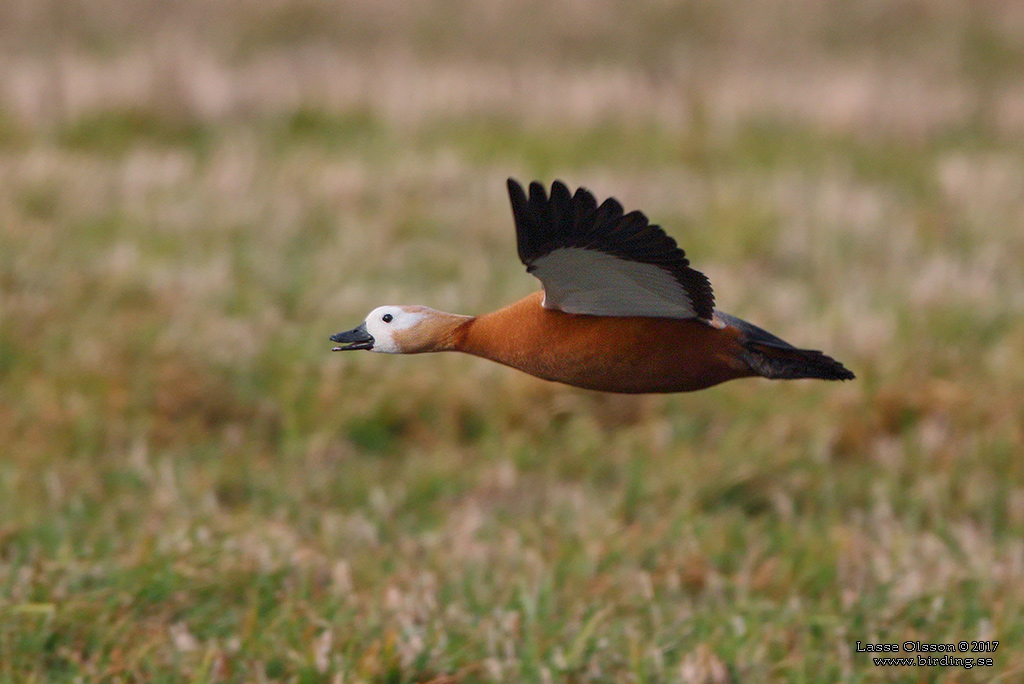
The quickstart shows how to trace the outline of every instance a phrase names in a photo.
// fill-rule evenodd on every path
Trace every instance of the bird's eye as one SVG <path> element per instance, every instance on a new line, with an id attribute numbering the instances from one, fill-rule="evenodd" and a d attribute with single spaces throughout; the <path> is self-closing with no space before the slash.
<path id="1" fill-rule="evenodd" d="M 386 323 L 390 323 L 393 319 L 393 318 L 392 314 L 388 313 L 383 315 L 382 320 Z"/>

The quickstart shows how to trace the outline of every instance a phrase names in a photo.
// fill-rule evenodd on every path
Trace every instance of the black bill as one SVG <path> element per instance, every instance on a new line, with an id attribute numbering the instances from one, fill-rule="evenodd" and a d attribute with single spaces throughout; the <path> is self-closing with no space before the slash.
<path id="1" fill-rule="evenodd" d="M 373 336 L 368 333 L 365 322 L 354 329 L 344 332 L 338 333 L 330 337 L 331 341 L 345 345 L 343 346 L 334 347 L 331 351 L 360 350 L 367 350 L 372 349 L 374 342 Z"/>

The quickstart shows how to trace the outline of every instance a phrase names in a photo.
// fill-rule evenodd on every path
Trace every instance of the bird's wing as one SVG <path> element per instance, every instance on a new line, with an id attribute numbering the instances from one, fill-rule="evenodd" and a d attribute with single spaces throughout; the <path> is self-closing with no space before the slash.
<path id="1" fill-rule="evenodd" d="M 683 250 L 659 226 L 651 224 L 640 210 L 624 214 L 622 206 L 610 197 L 599 206 L 591 193 L 580 187 L 573 196 L 562 182 L 554 181 L 549 198 L 540 182 L 530 183 L 528 196 L 515 180 L 508 179 L 508 188 L 516 226 L 518 253 L 527 270 L 542 281 L 545 294 L 543 306 L 570 313 L 606 316 L 633 316 L 712 319 L 715 297 L 705 274 L 691 268 Z"/>

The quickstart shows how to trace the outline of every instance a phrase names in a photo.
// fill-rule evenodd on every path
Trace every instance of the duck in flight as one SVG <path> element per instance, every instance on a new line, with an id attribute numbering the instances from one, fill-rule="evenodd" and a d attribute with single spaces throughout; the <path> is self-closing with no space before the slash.
<path id="1" fill-rule="evenodd" d="M 691 267 L 682 249 L 658 225 L 651 225 L 641 211 L 624 212 L 620 203 L 611 197 L 599 205 L 592 194 L 581 187 L 572 194 L 563 182 L 554 181 L 549 196 L 540 182 L 530 183 L 528 194 L 514 179 L 507 182 L 516 229 L 519 256 L 527 271 L 541 280 L 543 290 L 492 313 L 473 317 L 448 313 L 421 306 L 386 305 L 374 309 L 359 327 L 333 335 L 334 351 L 357 350 L 407 354 L 453 350 L 489 359 L 547 380 L 593 390 L 623 393 L 663 393 L 699 390 L 731 379 L 744 378 L 852 380 L 855 374 L 821 351 L 799 349 L 754 325 L 715 309 L 712 289 L 706 276 Z"/>

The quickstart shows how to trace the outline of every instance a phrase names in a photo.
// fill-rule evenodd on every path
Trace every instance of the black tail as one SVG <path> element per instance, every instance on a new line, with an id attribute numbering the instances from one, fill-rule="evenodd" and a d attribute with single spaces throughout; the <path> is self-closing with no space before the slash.
<path id="1" fill-rule="evenodd" d="M 812 378 L 830 380 L 849 380 L 855 378 L 854 374 L 837 361 L 819 351 L 799 349 L 762 329 L 738 318 L 716 311 L 717 317 L 727 324 L 740 330 L 744 334 L 743 349 L 743 358 L 757 375 L 771 379 L 789 379 Z"/>
<path id="2" fill-rule="evenodd" d="M 812 378 L 831 380 L 849 380 L 855 378 L 854 374 L 837 361 L 819 351 L 800 349 L 792 347 L 779 347 L 763 343 L 749 342 L 745 345 L 744 359 L 759 376 L 772 379 L 789 379 Z"/>

